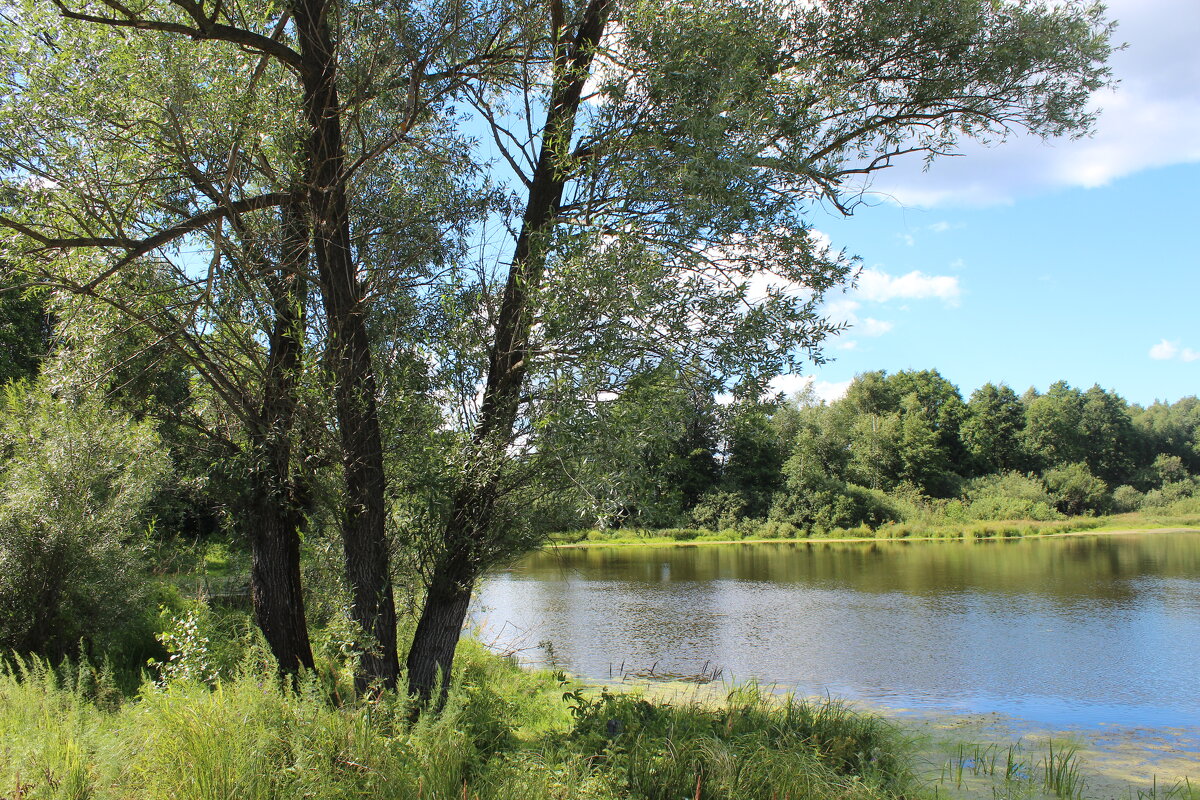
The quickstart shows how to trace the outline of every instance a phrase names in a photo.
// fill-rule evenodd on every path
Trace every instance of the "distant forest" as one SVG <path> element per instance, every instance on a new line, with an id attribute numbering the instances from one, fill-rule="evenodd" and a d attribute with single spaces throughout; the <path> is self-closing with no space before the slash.
<path id="1" fill-rule="evenodd" d="M 959 389 L 935 370 L 865 373 L 857 376 L 842 399 L 826 404 L 810 393 L 772 403 L 723 407 L 711 393 L 679 391 L 656 409 L 664 427 L 663 437 L 644 445 L 640 458 L 628 461 L 619 502 L 593 512 L 595 495 L 580 491 L 559 496 L 559 527 L 570 527 L 572 517 L 594 527 L 697 527 L 713 530 L 772 531 L 781 536 L 910 521 L 951 524 L 985 520 L 1055 520 L 1070 516 L 1144 511 L 1182 515 L 1200 512 L 1200 404 L 1196 397 L 1142 407 L 1096 385 L 1083 391 L 1059 380 L 1043 394 L 1032 388 L 1019 395 L 1008 385 L 988 383 L 964 399 Z"/>

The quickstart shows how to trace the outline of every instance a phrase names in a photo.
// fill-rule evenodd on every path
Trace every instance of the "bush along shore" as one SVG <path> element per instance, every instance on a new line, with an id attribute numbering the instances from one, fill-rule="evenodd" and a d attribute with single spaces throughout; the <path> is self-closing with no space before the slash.
<path id="1" fill-rule="evenodd" d="M 1053 521 L 1037 520 L 993 520 L 962 523 L 938 522 L 902 522 L 868 526 L 803 529 L 785 522 L 757 521 L 718 530 L 703 528 L 631 528 L 572 530 L 551 535 L 549 546 L 665 545 L 683 543 L 709 543 L 862 540 L 912 540 L 931 539 L 954 540 L 1006 539 L 1094 532 L 1151 532 L 1155 530 L 1200 529 L 1200 514 L 1158 515 L 1134 513 L 1102 517 L 1085 516 Z"/>
<path id="2" fill-rule="evenodd" d="M 158 680 L 147 679 L 134 695 L 123 694 L 106 671 L 66 663 L 54 669 L 38 659 L 10 661 L 0 673 L 0 795 L 9 798 L 123 798 L 189 800 L 358 797 L 415 799 L 552 798 L 729 798 L 861 800 L 910 797 L 920 793 L 903 737 L 888 722 L 829 700 L 815 703 L 773 697 L 751 687 L 732 690 L 722 704 L 675 702 L 585 688 L 560 672 L 530 672 L 468 640 L 464 641 L 453 685 L 442 713 L 417 713 L 403 694 L 382 693 L 369 700 L 343 701 L 337 673 L 320 669 L 283 684 L 260 644 L 245 648 L 240 663 L 225 676 L 211 674 L 212 664 L 177 657 Z"/>

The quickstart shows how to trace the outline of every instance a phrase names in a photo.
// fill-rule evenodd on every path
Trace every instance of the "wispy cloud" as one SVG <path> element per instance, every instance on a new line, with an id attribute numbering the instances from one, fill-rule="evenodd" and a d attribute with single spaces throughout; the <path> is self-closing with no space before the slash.
<path id="1" fill-rule="evenodd" d="M 1018 196 L 1068 186 L 1095 187 L 1149 168 L 1200 161 L 1200 49 L 1194 46 L 1195 31 L 1200 30 L 1200 4 L 1192 0 L 1108 0 L 1109 15 L 1120 22 L 1114 40 L 1128 43 L 1127 49 L 1114 53 L 1109 63 L 1120 85 L 1094 94 L 1090 106 L 1101 111 L 1094 135 L 1083 139 L 1045 142 L 1025 135 L 993 148 L 966 142 L 963 159 L 940 159 L 926 172 L 920 159 L 900 162 L 876 179 L 872 188 L 907 205 L 935 206 L 949 204 L 992 205 L 1010 203 Z"/>
<path id="2" fill-rule="evenodd" d="M 839 350 L 852 350 L 858 347 L 859 342 L 849 336 L 882 337 L 895 329 L 895 322 L 861 314 L 864 304 L 883 305 L 896 300 L 940 300 L 947 306 L 957 306 L 962 293 L 958 277 L 946 275 L 931 275 L 915 270 L 903 275 L 895 276 L 877 267 L 861 271 L 856 288 L 848 290 L 844 295 L 826 302 L 823 309 L 826 316 L 835 323 L 842 323 L 848 326 L 848 336 L 841 338 L 833 345 Z M 897 310 L 906 311 L 908 306 L 900 303 Z"/>
<path id="3" fill-rule="evenodd" d="M 915 270 L 900 276 L 894 276 L 882 270 L 871 268 L 863 270 L 858 279 L 857 295 L 865 300 L 876 302 L 885 302 L 895 299 L 924 299 L 935 298 L 940 299 L 950 305 L 956 305 L 960 299 L 961 291 L 958 277 L 954 276 L 931 275 Z"/>
<path id="4" fill-rule="evenodd" d="M 865 336 L 874 337 L 881 336 L 891 331 L 894 327 L 894 323 L 887 321 L 883 321 L 868 317 L 863 320 L 858 332 Z"/>
<path id="5" fill-rule="evenodd" d="M 1158 360 L 1177 360 L 1185 362 L 1200 360 L 1200 352 L 1187 347 L 1182 347 L 1178 340 L 1172 341 L 1164 339 L 1150 348 L 1148 354 L 1151 359 Z"/>

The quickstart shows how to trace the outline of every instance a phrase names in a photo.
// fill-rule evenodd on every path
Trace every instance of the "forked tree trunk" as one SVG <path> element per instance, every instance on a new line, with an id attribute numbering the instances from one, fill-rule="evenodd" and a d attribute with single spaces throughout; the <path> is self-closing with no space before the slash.
<path id="1" fill-rule="evenodd" d="M 380 429 L 363 287 L 357 275 L 351 244 L 344 171 L 345 161 L 337 87 L 336 53 L 328 18 L 332 6 L 324 0 L 294 0 L 292 6 L 302 59 L 304 109 L 310 133 L 306 149 L 306 171 L 316 259 L 328 329 L 335 398 L 343 456 L 346 502 L 342 525 L 346 577 L 352 593 L 352 616 L 362 631 L 360 664 L 356 682 L 359 689 L 395 687 L 399 672 L 396 645 L 396 619 L 385 528 L 385 480 Z"/>
<path id="2" fill-rule="evenodd" d="M 498 466 L 513 434 L 528 364 L 530 331 L 535 313 L 528 301 L 541 285 L 546 259 L 546 249 L 559 213 L 568 165 L 563 165 L 563 154 L 569 151 L 582 94 L 604 28 L 611 0 L 589 0 L 573 42 L 560 41 L 562 30 L 553 31 L 556 40 L 555 79 L 537 161 L 489 356 L 488 379 L 473 440 L 485 473 L 469 481 L 456 497 L 444 534 L 440 555 L 428 578 L 427 595 L 407 660 L 409 693 L 426 704 L 437 694 L 437 703 L 444 701 L 469 600 L 482 567 L 479 556 L 494 533 L 494 511 L 500 479 Z"/>

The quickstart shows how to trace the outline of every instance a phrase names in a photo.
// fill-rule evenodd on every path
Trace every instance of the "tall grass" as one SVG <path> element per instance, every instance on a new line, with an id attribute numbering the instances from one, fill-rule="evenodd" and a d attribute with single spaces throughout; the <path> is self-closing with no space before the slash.
<path id="1" fill-rule="evenodd" d="M 462 665 L 443 713 L 419 715 L 414 723 L 407 699 L 393 694 L 370 702 L 337 705 L 322 682 L 311 676 L 296 687 L 284 686 L 254 657 L 236 675 L 213 686 L 181 679 L 162 685 L 147 681 L 135 698 L 116 695 L 109 677 L 88 669 L 53 669 L 40 661 L 26 661 L 0 670 L 0 796 L 24 798 L 138 798 L 142 800 L 265 800 L 269 798 L 488 798 L 616 800 L 623 798 L 795 798 L 865 800 L 899 797 L 910 785 L 905 752 L 888 724 L 837 704 L 771 700 L 751 688 L 734 692 L 722 707 L 654 702 L 626 695 L 592 694 L 555 673 L 527 673 L 469 641 L 458 658 Z"/>
<path id="2" fill-rule="evenodd" d="M 1035 770 L 1032 758 L 1037 752 L 1029 752 L 1021 741 L 1005 745 L 991 744 L 959 745 L 957 753 L 943 768 L 939 783 L 963 790 L 969 775 L 989 777 L 994 781 L 992 788 L 994 797 L 1031 797 L 1040 789 L 1042 796 L 1068 800 L 1082 800 L 1086 786 L 1082 771 L 1078 748 L 1071 744 L 1049 739 Z"/>
<path id="3" fill-rule="evenodd" d="M 860 714 L 837 702 L 813 703 L 768 697 L 752 686 L 732 691 L 723 707 L 714 708 L 692 703 L 652 703 L 632 695 L 603 693 L 591 698 L 576 696 L 572 708 L 578 719 L 572 737 L 586 751 L 601 753 L 605 767 L 629 793 L 621 796 L 666 800 L 670 798 L 859 798 L 896 796 L 912 784 L 905 753 L 895 729 L 877 717 Z"/>

